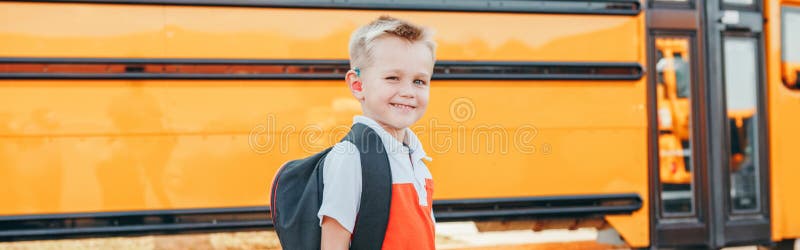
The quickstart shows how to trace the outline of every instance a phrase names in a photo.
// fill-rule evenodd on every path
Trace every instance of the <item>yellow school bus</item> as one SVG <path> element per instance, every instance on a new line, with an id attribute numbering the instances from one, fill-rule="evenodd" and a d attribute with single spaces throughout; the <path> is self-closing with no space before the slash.
<path id="1" fill-rule="evenodd" d="M 386 14 L 435 28 L 438 47 L 429 110 L 414 127 L 432 161 L 427 163 L 436 181 L 434 209 L 438 221 L 527 221 L 532 229 L 591 226 L 615 231 L 630 247 L 718 247 L 738 245 L 787 245 L 800 236 L 800 201 L 793 195 L 800 172 L 793 148 L 800 137 L 795 113 L 800 109 L 800 0 L 651 0 L 409 1 L 129 0 L 40 0 L 0 2 L 0 183 L 0 240 L 8 240 L 229 230 L 269 229 L 268 199 L 271 180 L 281 163 L 316 153 L 340 140 L 361 108 L 345 87 L 348 36 L 357 26 Z"/>

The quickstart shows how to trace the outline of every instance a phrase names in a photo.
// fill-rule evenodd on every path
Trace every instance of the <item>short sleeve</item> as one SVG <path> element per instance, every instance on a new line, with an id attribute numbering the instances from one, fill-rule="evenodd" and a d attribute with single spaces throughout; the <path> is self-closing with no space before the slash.
<path id="1" fill-rule="evenodd" d="M 324 215 L 334 219 L 352 234 L 360 203 L 362 187 L 362 181 L 360 155 L 356 146 L 347 140 L 336 144 L 332 150 L 327 154 L 323 164 L 323 195 L 321 207 L 317 215 L 321 224 Z"/>

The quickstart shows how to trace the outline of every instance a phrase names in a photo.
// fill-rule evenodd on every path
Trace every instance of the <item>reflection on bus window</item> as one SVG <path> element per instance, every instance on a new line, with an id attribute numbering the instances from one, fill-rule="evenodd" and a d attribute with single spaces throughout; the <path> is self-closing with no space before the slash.
<path id="1" fill-rule="evenodd" d="M 655 41 L 656 45 L 656 68 L 658 73 L 656 86 L 657 102 L 659 169 L 661 188 L 661 209 L 665 215 L 691 215 L 694 211 L 694 199 L 692 171 L 693 167 L 692 152 L 691 123 L 691 84 L 690 38 L 686 37 L 657 37 Z"/>

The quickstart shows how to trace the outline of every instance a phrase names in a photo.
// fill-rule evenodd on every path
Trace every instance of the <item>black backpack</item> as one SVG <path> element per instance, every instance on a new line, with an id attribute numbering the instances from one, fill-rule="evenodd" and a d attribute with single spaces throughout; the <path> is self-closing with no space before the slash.
<path id="1" fill-rule="evenodd" d="M 292 250 L 303 250 L 320 249 L 321 233 L 320 221 L 317 216 L 322 201 L 323 187 L 323 164 L 325 157 L 332 148 L 328 148 L 321 152 L 306 158 L 288 162 L 279 169 L 272 184 L 270 210 L 273 224 L 283 249 Z M 350 131 L 343 140 L 353 143 L 359 149 L 362 168 L 362 189 L 359 211 L 351 240 L 350 249 L 368 250 L 373 249 L 381 249 L 388 222 L 391 199 L 392 181 L 391 172 L 387 155 L 380 138 L 376 132 L 364 124 L 357 123 L 352 126 Z"/>

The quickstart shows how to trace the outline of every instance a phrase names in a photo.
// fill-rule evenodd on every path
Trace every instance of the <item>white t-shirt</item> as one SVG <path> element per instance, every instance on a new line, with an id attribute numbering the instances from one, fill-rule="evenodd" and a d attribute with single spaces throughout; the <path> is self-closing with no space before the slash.
<path id="1" fill-rule="evenodd" d="M 360 154 L 356 146 L 349 141 L 343 141 L 336 144 L 325 158 L 323 168 L 323 182 L 324 186 L 322 203 L 318 215 L 321 224 L 323 216 L 327 216 L 336 220 L 352 234 L 360 205 L 362 182 Z M 376 121 L 364 116 L 356 116 L 353 123 L 362 123 L 375 130 L 381 139 L 388 156 L 392 179 L 393 190 L 399 186 L 413 184 L 419 206 L 429 210 L 431 222 L 435 222 L 431 208 L 429 193 L 432 192 L 432 176 L 422 159 L 427 157 L 418 138 L 410 129 L 406 128 L 406 142 L 407 146 L 401 143 L 382 128 Z M 402 194 L 402 192 L 393 192 L 393 196 Z"/>

